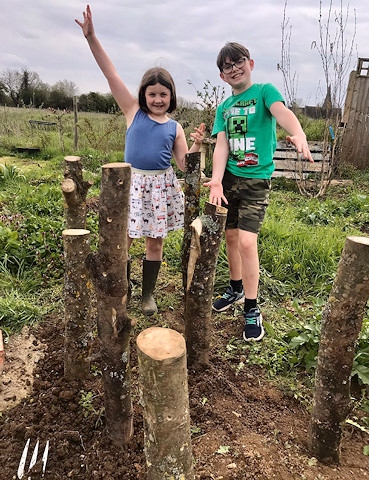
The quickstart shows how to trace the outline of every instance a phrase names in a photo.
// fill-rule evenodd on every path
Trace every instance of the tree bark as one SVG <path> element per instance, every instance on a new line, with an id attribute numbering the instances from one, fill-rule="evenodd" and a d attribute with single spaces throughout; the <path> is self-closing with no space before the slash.
<path id="1" fill-rule="evenodd" d="M 121 163 L 111 163 L 103 166 L 99 207 L 99 245 L 97 254 L 91 254 L 87 257 L 86 262 L 96 291 L 98 315 L 98 334 L 101 345 L 101 359 L 104 385 L 106 426 L 111 440 L 116 444 L 127 443 L 133 435 L 133 415 L 131 397 L 130 365 L 129 360 L 130 354 L 129 347 L 131 323 L 127 313 L 126 303 L 128 290 L 127 275 L 127 262 L 128 258 L 127 243 L 127 232 L 129 197 L 131 177 L 131 169 L 129 164 Z"/>
<path id="2" fill-rule="evenodd" d="M 185 310 L 185 326 L 188 357 L 188 365 L 195 369 L 207 368 L 209 361 L 212 301 L 214 287 L 214 280 L 216 267 L 222 236 L 224 231 L 227 213 L 227 209 L 210 203 L 206 203 L 204 214 L 192 222 L 191 252 L 189 257 L 187 279 L 187 290 Z"/>
<path id="3" fill-rule="evenodd" d="M 147 479 L 152 480 L 194 480 L 192 457 L 192 450 L 190 432 L 190 423 L 186 359 L 186 348 L 185 341 L 181 334 L 171 329 L 156 327 L 151 327 L 140 333 L 137 338 L 140 394 L 144 412 L 144 436 L 146 460 L 148 468 Z"/>
<path id="4" fill-rule="evenodd" d="M 323 312 L 321 334 L 315 382 L 315 388 L 310 429 L 310 441 L 312 454 L 322 462 L 328 464 L 338 464 L 340 460 L 340 448 L 342 436 L 342 426 L 350 410 L 350 381 L 356 344 L 361 328 L 366 305 L 369 297 L 369 239 L 364 237 L 348 237 L 343 250 L 334 284 L 326 306 Z"/>
<path id="5" fill-rule="evenodd" d="M 72 380 L 87 379 L 90 369 L 90 354 L 92 342 L 91 303 L 91 290 L 92 286 L 88 272 L 85 266 L 85 260 L 90 252 L 89 231 L 80 229 L 67 229 L 62 232 L 63 237 L 65 260 L 64 291 L 64 307 L 65 335 L 64 344 L 65 348 L 64 367 L 64 374 L 67 379 Z"/>
<path id="6" fill-rule="evenodd" d="M 92 186 L 92 182 L 88 181 L 83 181 L 82 174 L 82 165 L 79 156 L 65 156 L 64 179 L 61 186 L 65 202 L 64 207 L 65 211 L 66 227 L 68 229 L 85 229 L 86 225 L 86 198 L 88 190 Z"/>
<path id="7" fill-rule="evenodd" d="M 183 247 L 182 252 L 182 278 L 184 291 L 186 297 L 187 273 L 188 263 L 190 251 L 191 238 L 192 234 L 191 227 L 191 223 L 200 215 L 200 200 L 201 178 L 201 169 L 200 160 L 201 156 L 200 152 L 186 154 L 186 171 L 184 181 L 185 204 L 184 219 Z"/>

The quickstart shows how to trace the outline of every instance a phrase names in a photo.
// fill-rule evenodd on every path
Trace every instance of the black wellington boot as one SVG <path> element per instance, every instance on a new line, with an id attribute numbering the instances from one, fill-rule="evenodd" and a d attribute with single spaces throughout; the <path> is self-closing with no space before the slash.
<path id="1" fill-rule="evenodd" d="M 142 311 L 144 315 L 152 315 L 157 313 L 157 307 L 153 295 L 157 279 L 161 264 L 161 261 L 150 261 L 144 258 L 143 263 L 143 270 L 142 293 Z"/>
<path id="2" fill-rule="evenodd" d="M 132 293 L 132 286 L 130 278 L 131 276 L 131 259 L 132 258 L 128 257 L 127 262 L 127 282 L 128 286 L 127 295 L 126 305 L 128 306 L 130 304 Z"/>

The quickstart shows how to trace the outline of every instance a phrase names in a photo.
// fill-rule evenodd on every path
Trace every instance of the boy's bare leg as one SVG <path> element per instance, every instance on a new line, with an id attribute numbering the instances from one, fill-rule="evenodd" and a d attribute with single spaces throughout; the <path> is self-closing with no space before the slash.
<path id="1" fill-rule="evenodd" d="M 256 299 L 258 294 L 259 280 L 259 266 L 258 245 L 257 243 L 258 235 L 254 233 L 242 230 L 239 230 L 238 239 L 238 248 L 239 254 L 242 260 L 242 276 L 245 298 L 250 299 Z"/>
<path id="2" fill-rule="evenodd" d="M 230 280 L 242 280 L 242 260 L 239 252 L 238 243 L 238 237 L 239 229 L 227 229 L 225 232 L 226 245 L 227 257 L 229 266 Z"/>

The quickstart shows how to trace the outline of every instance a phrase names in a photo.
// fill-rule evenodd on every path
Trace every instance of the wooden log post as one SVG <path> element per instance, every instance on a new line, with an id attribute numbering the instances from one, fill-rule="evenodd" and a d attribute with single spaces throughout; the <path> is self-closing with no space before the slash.
<path id="1" fill-rule="evenodd" d="M 127 243 L 127 233 L 129 198 L 131 175 L 131 165 L 123 163 L 111 163 L 103 166 L 99 207 L 99 243 L 98 252 L 87 257 L 86 264 L 91 276 L 95 289 L 97 299 L 98 321 L 98 335 L 101 345 L 101 364 L 105 398 L 105 417 L 108 434 L 115 445 L 129 442 L 133 434 L 133 413 L 131 397 L 130 358 L 129 344 L 130 340 L 131 323 L 127 313 L 126 302 L 128 289 L 127 276 L 127 262 L 128 258 Z"/>
<path id="2" fill-rule="evenodd" d="M 90 356 L 92 341 L 91 306 L 91 292 L 92 286 L 88 272 L 85 266 L 85 260 L 90 252 L 90 231 L 82 229 L 67 229 L 62 232 L 63 239 L 65 262 L 64 287 L 64 313 L 65 331 L 64 346 L 65 350 L 64 363 L 64 376 L 69 380 L 78 380 L 87 378 L 90 370 Z"/>
<path id="3" fill-rule="evenodd" d="M 209 361 L 212 301 L 214 286 L 214 280 L 216 267 L 222 236 L 224 231 L 227 213 L 226 208 L 207 202 L 204 210 L 204 214 L 193 221 L 191 226 L 192 230 L 191 249 L 188 266 L 186 303 L 185 310 L 185 327 L 188 357 L 188 365 L 195 369 L 207 368 Z"/>
<path id="4" fill-rule="evenodd" d="M 196 152 L 187 154 L 185 162 L 186 166 L 186 171 L 184 181 L 185 204 L 184 219 L 184 226 L 182 256 L 182 278 L 184 291 L 186 297 L 187 273 L 188 263 L 190 251 L 191 237 L 192 236 L 191 223 L 200 215 L 200 200 L 201 178 L 201 164 L 200 160 L 201 156 L 200 152 Z"/>
<path id="5" fill-rule="evenodd" d="M 312 455 L 325 464 L 338 464 L 340 460 L 340 448 L 342 436 L 342 426 L 349 412 L 350 406 L 350 381 L 356 344 L 361 328 L 366 305 L 369 297 L 369 237 L 347 237 L 338 268 L 337 274 L 326 306 L 323 312 L 320 342 L 315 380 L 315 387 L 310 429 L 310 442 Z"/>
<path id="6" fill-rule="evenodd" d="M 82 175 L 82 164 L 79 156 L 66 156 L 64 159 L 65 163 L 64 168 L 64 179 L 61 185 L 64 198 L 64 209 L 67 229 L 85 229 L 86 225 L 86 198 L 88 190 L 92 186 L 92 182 L 83 180 Z"/>
<path id="7" fill-rule="evenodd" d="M 140 394 L 144 412 L 144 439 L 147 468 L 147 480 L 193 480 L 194 477 L 190 431 L 190 420 L 186 360 L 186 346 L 185 341 L 181 334 L 173 330 L 159 327 L 151 327 L 140 333 L 137 338 Z"/>

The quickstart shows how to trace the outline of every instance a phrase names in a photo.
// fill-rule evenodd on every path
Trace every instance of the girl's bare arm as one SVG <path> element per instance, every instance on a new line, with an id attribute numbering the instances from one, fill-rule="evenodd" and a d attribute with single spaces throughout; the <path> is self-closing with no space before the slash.
<path id="1" fill-rule="evenodd" d="M 119 107 L 127 118 L 127 122 L 132 119 L 138 108 L 138 103 L 119 76 L 112 62 L 96 36 L 92 19 L 92 13 L 89 5 L 87 5 L 86 10 L 83 14 L 83 23 L 76 19 L 75 21 L 81 28 L 86 38 L 92 53 L 97 63 L 107 80 L 112 93 Z"/>

